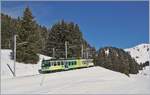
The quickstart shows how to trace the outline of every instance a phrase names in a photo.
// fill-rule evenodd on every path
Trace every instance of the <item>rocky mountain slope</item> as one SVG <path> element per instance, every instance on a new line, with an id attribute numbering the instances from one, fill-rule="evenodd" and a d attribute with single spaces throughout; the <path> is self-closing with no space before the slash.
<path id="1" fill-rule="evenodd" d="M 145 61 L 150 61 L 150 44 L 141 44 L 139 45 L 138 45 L 132 48 L 125 49 L 125 51 L 129 52 L 129 53 L 139 64 L 142 63 L 147 62 Z"/>

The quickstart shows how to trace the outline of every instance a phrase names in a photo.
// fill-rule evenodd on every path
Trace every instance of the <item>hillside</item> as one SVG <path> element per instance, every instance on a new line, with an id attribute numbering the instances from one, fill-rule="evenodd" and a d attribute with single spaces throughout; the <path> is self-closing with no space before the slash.
<path id="1" fill-rule="evenodd" d="M 95 58 L 95 65 L 97 66 L 101 66 L 108 69 L 119 72 L 123 73 L 129 76 L 129 74 L 137 74 L 139 72 L 139 68 L 138 63 L 131 57 L 132 56 L 123 50 L 124 49 L 113 47 L 102 47 L 104 48 L 100 48 L 97 53 L 98 54 Z"/>
<path id="2" fill-rule="evenodd" d="M 139 64 L 142 63 L 147 62 L 145 61 L 150 61 L 150 44 L 141 44 L 139 45 L 138 45 L 132 48 L 125 49 L 125 51 L 129 52 L 129 53 Z"/>
<path id="3" fill-rule="evenodd" d="M 32 14 L 31 8 L 26 7 L 23 13 L 24 14 L 22 17 L 18 17 L 18 19 L 15 19 L 6 14 L 1 13 L 2 19 L 2 45 L 2 49 L 13 49 L 13 39 L 14 34 L 17 34 L 17 43 L 16 48 L 17 50 L 16 55 L 16 60 L 17 62 L 21 62 L 27 64 L 29 63 L 36 64 L 39 59 L 37 53 L 40 53 L 49 56 L 54 56 L 57 58 L 65 58 L 65 44 L 68 48 L 67 49 L 67 54 L 69 58 L 73 58 L 86 57 L 86 52 L 88 52 L 88 57 L 91 58 L 95 55 L 96 49 L 87 42 L 83 36 L 82 31 L 81 33 L 80 27 L 77 23 L 70 21 L 64 21 L 63 19 L 56 22 L 49 28 L 44 27 L 46 26 L 41 26 L 40 24 L 36 22 L 35 18 Z M 81 55 L 81 51 L 83 48 L 83 54 Z M 55 55 L 52 53 L 55 52 Z M 12 30 L 14 31 L 9 31 Z"/>
<path id="4" fill-rule="evenodd" d="M 123 74 L 113 71 L 100 67 L 95 67 L 80 69 L 62 72 L 53 73 L 47 74 L 38 74 L 38 70 L 40 67 L 40 62 L 37 63 L 39 64 L 22 64 L 18 63 L 16 64 L 17 68 L 17 77 L 13 78 L 6 65 L 6 63 L 11 64 L 9 65 L 13 66 L 13 61 L 9 59 L 11 58 L 9 56 L 10 50 L 1 50 L 2 55 L 1 58 L 2 58 L 1 63 L 1 71 L 2 69 L 1 76 L 2 80 L 1 85 L 1 90 L 2 94 L 53 94 L 87 94 L 85 93 L 92 94 L 99 94 L 97 93 L 104 94 L 110 94 L 108 93 L 115 94 L 121 94 L 125 93 L 130 94 L 150 94 L 150 90 L 149 92 L 150 86 L 149 82 L 150 80 L 150 68 L 149 66 L 136 75 L 134 75 L 130 74 L 130 77 L 127 76 Z M 40 54 L 40 59 L 45 58 L 50 58 L 45 56 L 41 55 Z"/>
<path id="5" fill-rule="evenodd" d="M 38 70 L 39 70 L 41 66 L 41 62 L 43 58 L 46 59 L 50 59 L 51 57 L 46 56 L 39 54 L 38 54 L 40 58 L 39 62 L 36 64 L 25 64 L 16 62 L 16 75 L 19 76 L 26 76 L 39 74 Z M 10 59 L 10 54 L 11 50 L 7 49 L 2 49 L 1 52 L 1 78 L 3 79 L 12 78 L 13 76 L 7 65 L 8 63 L 13 70 L 14 62 L 14 61 Z"/>

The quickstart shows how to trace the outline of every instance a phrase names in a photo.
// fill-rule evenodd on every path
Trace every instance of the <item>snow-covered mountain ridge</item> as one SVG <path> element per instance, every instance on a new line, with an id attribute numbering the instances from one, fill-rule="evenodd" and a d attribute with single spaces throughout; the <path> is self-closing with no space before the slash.
<path id="1" fill-rule="evenodd" d="M 134 47 L 126 49 L 123 49 L 128 52 L 129 52 L 129 53 L 131 56 L 132 57 L 140 64 L 141 63 L 143 63 L 147 61 L 150 61 L 150 44 L 142 44 L 138 45 Z"/>

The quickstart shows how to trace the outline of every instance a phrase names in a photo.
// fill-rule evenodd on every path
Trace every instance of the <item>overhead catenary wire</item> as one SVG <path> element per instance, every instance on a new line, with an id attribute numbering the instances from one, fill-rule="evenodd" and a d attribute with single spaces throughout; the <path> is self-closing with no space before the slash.
<path id="1" fill-rule="evenodd" d="M 90 49 L 85 47 L 84 46 L 83 44 L 75 45 L 71 44 L 70 45 L 68 41 L 66 41 L 63 43 L 58 43 L 50 41 L 49 43 L 53 45 L 59 45 L 57 47 L 53 47 L 51 48 L 52 52 L 51 52 L 54 58 L 56 55 L 56 51 L 58 53 L 59 50 L 59 53 L 64 53 L 65 55 L 66 60 L 68 57 L 68 49 L 80 48 L 78 47 L 80 47 L 81 51 L 80 55 L 81 53 L 81 58 L 88 58 L 88 57 L 90 54 Z M 64 47 L 64 49 L 60 48 L 58 47 Z M 85 52 L 85 53 L 84 54 L 84 52 Z"/>

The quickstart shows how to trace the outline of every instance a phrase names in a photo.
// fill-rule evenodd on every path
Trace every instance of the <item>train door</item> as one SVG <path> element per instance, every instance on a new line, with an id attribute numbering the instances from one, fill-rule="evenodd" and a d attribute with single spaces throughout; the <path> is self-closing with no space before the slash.
<path id="1" fill-rule="evenodd" d="M 66 70 L 70 69 L 68 68 L 68 64 L 67 60 L 63 62 L 66 64 L 64 64 L 65 68 L 65 70 Z"/>

